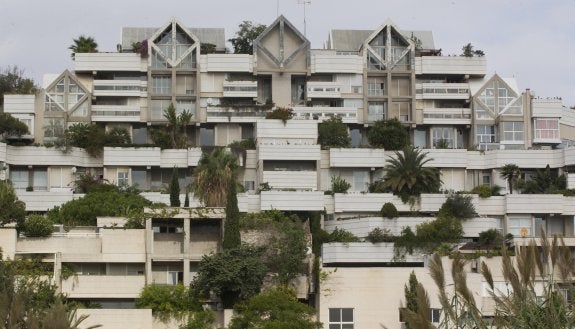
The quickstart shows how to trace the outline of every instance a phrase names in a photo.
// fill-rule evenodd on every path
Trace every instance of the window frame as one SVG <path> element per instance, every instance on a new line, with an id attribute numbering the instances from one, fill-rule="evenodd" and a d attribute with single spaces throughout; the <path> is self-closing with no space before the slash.
<path id="1" fill-rule="evenodd" d="M 329 308 L 328 313 L 328 329 L 355 329 L 355 312 L 354 308 Z M 351 311 L 351 321 L 344 321 L 344 311 Z M 335 311 L 339 313 L 337 318 L 332 318 L 332 311 Z"/>

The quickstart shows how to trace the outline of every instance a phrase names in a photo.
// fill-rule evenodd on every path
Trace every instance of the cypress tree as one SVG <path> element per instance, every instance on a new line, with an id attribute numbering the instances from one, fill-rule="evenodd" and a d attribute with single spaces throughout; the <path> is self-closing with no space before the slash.
<path id="1" fill-rule="evenodd" d="M 173 207 L 180 207 L 180 189 L 178 179 L 178 172 L 176 167 L 174 167 L 172 174 L 172 176 L 169 188 L 170 190 L 170 206 Z"/>
<path id="2" fill-rule="evenodd" d="M 418 281 L 414 271 L 412 271 L 409 278 L 409 284 L 404 286 L 404 293 L 406 301 L 406 305 L 405 309 L 417 313 L 418 311 L 418 307 L 417 303 L 418 297 L 417 289 L 418 285 Z M 410 328 L 407 322 L 405 324 L 406 328 Z M 405 322 L 405 316 L 403 316 L 404 320 Z M 404 312 L 401 309 L 400 312 Z"/>
<path id="3" fill-rule="evenodd" d="M 226 215 L 224 225 L 224 230 L 223 249 L 232 249 L 240 247 L 241 243 L 241 239 L 239 225 L 239 211 L 237 201 L 237 197 L 236 184 L 235 180 L 231 179 L 229 185 L 227 194 L 226 209 Z"/>
<path id="4" fill-rule="evenodd" d="M 186 191 L 184 203 L 184 207 L 189 207 L 189 193 L 190 192 Z"/>

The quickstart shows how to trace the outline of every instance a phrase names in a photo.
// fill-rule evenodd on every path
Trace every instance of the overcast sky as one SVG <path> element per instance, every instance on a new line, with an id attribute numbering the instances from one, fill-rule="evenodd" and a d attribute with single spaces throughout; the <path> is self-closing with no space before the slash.
<path id="1" fill-rule="evenodd" d="M 516 77 L 520 89 L 531 88 L 537 96 L 548 97 L 562 96 L 566 106 L 575 106 L 575 0 L 327 0 L 306 0 L 307 36 L 314 48 L 323 48 L 330 29 L 376 29 L 389 17 L 401 30 L 433 30 L 436 48 L 441 48 L 444 55 L 461 53 L 461 47 L 469 42 L 486 53 L 489 74 L 496 73 L 504 77 Z M 155 1 L 133 0 L 95 0 L 91 1 L 73 0 L 0 0 L 0 67 L 15 65 L 25 70 L 25 75 L 33 78 L 40 84 L 44 73 L 59 73 L 74 66 L 68 48 L 74 38 L 82 34 L 95 37 L 101 51 L 114 51 L 120 40 L 122 26 L 143 27 L 159 27 L 175 16 L 188 27 L 225 27 L 227 40 L 232 37 L 239 23 L 244 20 L 265 24 L 273 22 L 279 12 L 303 32 L 304 8 L 297 0 L 167 0 Z"/>

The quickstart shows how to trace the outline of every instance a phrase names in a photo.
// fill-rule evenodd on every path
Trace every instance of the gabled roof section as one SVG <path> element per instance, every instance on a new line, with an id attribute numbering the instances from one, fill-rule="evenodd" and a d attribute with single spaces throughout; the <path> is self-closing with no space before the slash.
<path id="1" fill-rule="evenodd" d="M 281 68 L 285 67 L 288 64 L 299 54 L 305 51 L 307 56 L 309 55 L 310 42 L 293 24 L 282 15 L 280 15 L 277 19 L 260 34 L 253 42 L 254 52 L 254 56 L 257 56 L 257 51 L 260 50 L 272 61 Z M 284 33 L 286 27 L 290 29 L 301 41 L 301 42 L 298 48 L 290 54 L 285 54 Z M 279 28 L 279 49 L 280 47 L 279 56 L 275 56 L 272 51 L 266 48 L 263 41 L 274 29 Z"/>
<path id="2" fill-rule="evenodd" d="M 225 30 L 222 28 L 200 28 L 186 27 L 187 31 L 188 31 L 199 39 L 200 43 L 207 43 L 214 44 L 217 50 L 225 51 Z M 122 27 L 122 45 L 123 49 L 131 49 L 133 43 L 149 39 L 160 29 L 156 27 Z"/>
<path id="3" fill-rule="evenodd" d="M 327 48 L 340 51 L 358 51 L 366 40 L 374 31 L 372 30 L 346 30 L 336 29 L 330 31 Z M 398 31 L 407 39 L 410 39 L 412 34 L 422 42 L 421 49 L 435 49 L 435 46 L 432 31 L 419 31 L 402 30 Z"/>

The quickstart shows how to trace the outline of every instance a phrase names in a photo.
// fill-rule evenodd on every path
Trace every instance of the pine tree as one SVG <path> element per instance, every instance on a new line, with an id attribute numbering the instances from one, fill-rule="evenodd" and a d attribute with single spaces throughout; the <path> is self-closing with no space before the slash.
<path id="1" fill-rule="evenodd" d="M 223 249 L 233 249 L 239 247 L 241 244 L 241 239 L 239 225 L 239 211 L 237 202 L 237 198 L 236 183 L 232 178 L 229 182 L 229 186 L 227 195 L 226 210 L 226 216 L 224 226 L 224 230 Z"/>
<path id="2" fill-rule="evenodd" d="M 176 167 L 174 167 L 172 174 L 172 176 L 169 188 L 170 190 L 170 206 L 173 207 L 180 207 L 180 189 L 178 179 L 178 172 Z"/>

